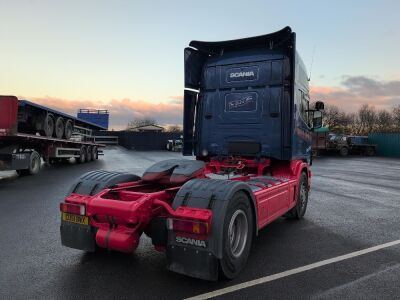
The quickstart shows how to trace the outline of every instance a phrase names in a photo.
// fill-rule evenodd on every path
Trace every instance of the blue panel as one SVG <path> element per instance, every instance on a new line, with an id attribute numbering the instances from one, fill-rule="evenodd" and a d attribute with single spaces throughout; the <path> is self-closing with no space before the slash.
<path id="1" fill-rule="evenodd" d="M 77 116 L 78 118 L 87 122 L 101 126 L 103 128 L 108 129 L 109 123 L 109 114 L 107 113 L 92 113 L 78 112 Z"/>
<path id="2" fill-rule="evenodd" d="M 282 123 L 281 106 L 284 87 L 283 60 L 276 60 L 274 56 L 265 51 L 256 51 L 252 50 L 235 54 L 235 61 L 230 57 L 229 64 L 225 65 L 227 59 L 222 55 L 220 61 L 214 58 L 204 66 L 203 85 L 200 95 L 202 105 L 198 112 L 198 117 L 201 121 L 201 126 L 198 126 L 198 140 L 196 156 L 206 152 L 210 155 L 230 155 L 230 145 L 241 143 L 248 143 L 249 148 L 260 149 L 256 156 L 282 158 Z"/>

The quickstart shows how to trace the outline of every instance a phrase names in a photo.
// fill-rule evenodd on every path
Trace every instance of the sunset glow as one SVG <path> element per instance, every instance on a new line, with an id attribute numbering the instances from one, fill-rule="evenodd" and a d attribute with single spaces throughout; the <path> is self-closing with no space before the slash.
<path id="1" fill-rule="evenodd" d="M 203 40 L 224 40 L 263 34 L 278 30 L 289 24 L 297 34 L 297 47 L 310 70 L 314 46 L 315 51 L 311 77 L 312 100 L 322 100 L 330 104 L 335 104 L 348 111 L 356 111 L 364 102 L 379 108 L 391 109 L 395 105 L 400 104 L 400 60 L 397 55 L 400 44 L 398 13 L 400 6 L 398 1 L 359 1 L 306 2 L 284 1 L 280 2 L 252 1 L 239 4 L 209 1 L 195 2 L 169 1 L 152 1 L 148 3 L 136 1 L 0 1 L 0 13 L 2 24 L 0 28 L 2 68 L 0 76 L 0 95 L 11 94 L 59 109 L 74 115 L 79 108 L 109 109 L 111 113 L 111 129 L 123 129 L 131 119 L 147 117 L 155 119 L 161 124 L 182 124 L 183 67 L 183 49 L 192 39 Z M 369 18 L 372 10 L 375 17 Z M 245 14 L 251 7 L 251 14 Z"/>

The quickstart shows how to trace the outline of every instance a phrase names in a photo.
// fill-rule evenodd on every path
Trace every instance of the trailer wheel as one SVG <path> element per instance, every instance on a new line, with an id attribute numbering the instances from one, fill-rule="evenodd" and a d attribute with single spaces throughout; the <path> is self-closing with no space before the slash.
<path id="1" fill-rule="evenodd" d="M 375 149 L 372 147 L 367 147 L 365 151 L 365 155 L 370 156 L 374 156 L 375 154 Z"/>
<path id="2" fill-rule="evenodd" d="M 64 121 L 62 117 L 57 117 L 55 124 L 55 137 L 59 139 L 63 139 L 62 138 L 64 134 Z"/>
<path id="3" fill-rule="evenodd" d="M 93 146 L 92 149 L 92 160 L 97 160 L 98 158 L 98 151 L 96 146 Z"/>
<path id="4" fill-rule="evenodd" d="M 29 169 L 17 170 L 17 174 L 20 176 L 29 175 L 34 175 L 38 173 L 39 173 L 41 165 L 41 159 L 39 153 L 35 151 L 33 151 L 32 153 L 31 151 L 30 158 L 28 168 Z"/>
<path id="5" fill-rule="evenodd" d="M 305 172 L 304 171 L 301 175 L 299 184 L 299 188 L 297 196 L 297 201 L 296 206 L 295 206 L 285 215 L 287 218 L 294 219 L 301 219 L 305 214 L 307 208 L 308 200 L 308 180 L 307 176 Z"/>
<path id="6" fill-rule="evenodd" d="M 80 150 L 80 155 L 78 159 L 78 162 L 81 163 L 85 163 L 86 161 L 86 153 L 87 155 L 86 147 L 84 146 L 82 146 Z"/>
<path id="7" fill-rule="evenodd" d="M 73 131 L 73 124 L 71 120 L 67 120 L 65 124 L 65 131 L 64 135 L 65 139 L 70 139 L 72 135 Z"/>
<path id="8" fill-rule="evenodd" d="M 224 226 L 223 235 L 223 256 L 219 263 L 221 275 L 229 279 L 235 278 L 242 270 L 246 264 L 250 251 L 253 235 L 253 215 L 248 196 L 243 192 L 237 192 L 229 202 L 228 207 L 223 226 Z"/>
<path id="9" fill-rule="evenodd" d="M 46 136 L 48 137 L 52 137 L 54 130 L 54 119 L 52 114 L 47 114 L 45 118 L 44 119 L 43 129 Z"/>
<path id="10" fill-rule="evenodd" d="M 343 147 L 341 148 L 340 148 L 339 152 L 341 156 L 345 157 L 346 156 L 349 154 L 349 149 L 347 147 Z"/>
<path id="11" fill-rule="evenodd" d="M 88 146 L 87 149 L 86 157 L 86 161 L 89 162 L 93 160 L 92 153 L 92 147 Z"/>

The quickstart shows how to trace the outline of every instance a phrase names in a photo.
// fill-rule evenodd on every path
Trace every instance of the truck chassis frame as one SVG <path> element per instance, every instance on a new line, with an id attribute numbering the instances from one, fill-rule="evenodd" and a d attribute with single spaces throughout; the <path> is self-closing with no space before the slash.
<path id="1" fill-rule="evenodd" d="M 224 226 L 229 200 L 237 194 L 244 194 L 251 209 L 252 222 L 247 224 L 249 228 L 246 234 L 257 235 L 258 231 L 276 219 L 288 213 L 295 217 L 301 217 L 305 210 L 297 215 L 292 213 L 298 206 L 302 174 L 307 178 L 306 187 L 308 194 L 311 173 L 306 163 L 300 160 L 288 162 L 264 160 L 260 162 L 253 159 L 231 158 L 222 160 L 212 160 L 193 172 L 174 179 L 174 170 L 182 166 L 186 167 L 200 162 L 187 160 L 174 160 L 157 163 L 146 171 L 142 178 L 132 175 L 102 171 L 93 171 L 82 176 L 73 187 L 70 193 L 60 205 L 62 215 L 61 228 L 62 243 L 66 246 L 92 252 L 102 248 L 132 254 L 139 245 L 140 237 L 143 232 L 150 237 L 156 250 L 166 252 L 170 270 L 191 276 L 209 280 L 216 280 L 219 276 L 219 265 L 224 256 Z M 154 173 L 151 169 L 165 163 L 168 165 L 166 170 L 160 169 Z M 229 179 L 214 179 L 228 174 L 237 174 Z M 192 263 L 197 259 L 203 263 Z"/>

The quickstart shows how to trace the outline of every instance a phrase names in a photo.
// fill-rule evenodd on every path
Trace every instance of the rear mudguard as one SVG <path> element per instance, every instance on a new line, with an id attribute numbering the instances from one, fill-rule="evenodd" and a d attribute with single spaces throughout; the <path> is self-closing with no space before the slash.
<path id="1" fill-rule="evenodd" d="M 209 280 L 218 280 L 218 260 L 222 258 L 223 254 L 223 230 L 225 217 L 229 201 L 236 192 L 241 191 L 245 192 L 249 197 L 254 215 L 254 228 L 257 233 L 257 214 L 255 198 L 251 189 L 247 184 L 239 181 L 235 181 L 214 179 L 193 179 L 184 184 L 178 192 L 173 202 L 174 210 L 180 206 L 185 206 L 199 208 L 211 209 L 213 213 L 211 231 L 205 243 L 201 243 L 181 244 L 173 231 L 168 231 L 167 255 L 168 269 L 179 273 L 198 278 Z"/>

